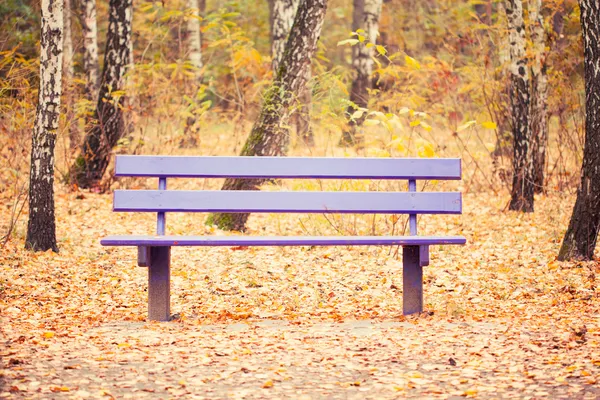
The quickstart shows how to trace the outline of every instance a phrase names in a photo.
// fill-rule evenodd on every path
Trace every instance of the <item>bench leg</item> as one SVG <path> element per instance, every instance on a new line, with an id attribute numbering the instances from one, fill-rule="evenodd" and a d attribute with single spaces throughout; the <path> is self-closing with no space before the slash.
<path id="1" fill-rule="evenodd" d="M 406 315 L 415 313 L 419 313 L 423 311 L 423 271 L 420 260 L 420 246 L 403 246 L 403 314 Z"/>
<path id="2" fill-rule="evenodd" d="M 170 247 L 152 247 L 150 258 L 151 262 L 149 267 L 148 276 L 148 318 L 152 321 L 168 321 L 170 317 Z"/>

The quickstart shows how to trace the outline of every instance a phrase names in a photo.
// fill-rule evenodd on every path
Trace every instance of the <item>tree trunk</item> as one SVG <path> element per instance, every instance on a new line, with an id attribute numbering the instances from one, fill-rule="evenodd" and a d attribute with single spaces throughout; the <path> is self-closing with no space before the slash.
<path id="1" fill-rule="evenodd" d="M 40 83 L 35 124 L 33 129 L 30 174 L 29 201 L 29 217 L 25 247 L 37 251 L 45 251 L 49 249 L 58 252 L 55 230 L 54 199 L 54 150 L 59 122 L 62 84 L 63 40 L 63 0 L 42 0 L 41 4 L 40 71 Z"/>
<path id="2" fill-rule="evenodd" d="M 581 182 L 569 226 L 565 234 L 558 257 L 559 261 L 580 259 L 591 260 L 594 254 L 600 223 L 600 99 L 598 95 L 600 91 L 600 71 L 597 67 L 600 63 L 600 55 L 597 50 L 600 46 L 600 6 L 596 0 L 580 0 L 581 20 L 584 48 L 585 82 L 586 104 L 585 143 Z"/>
<path id="3" fill-rule="evenodd" d="M 110 161 L 111 150 L 124 135 L 125 127 L 122 109 L 125 99 L 121 92 L 118 96 L 113 97 L 112 93 L 122 91 L 124 86 L 124 76 L 131 63 L 130 45 L 131 37 L 132 7 L 132 0 L 111 0 L 109 8 L 109 23 L 102 78 L 95 115 L 97 122 L 88 129 L 81 151 L 73 167 L 73 176 L 79 187 L 88 188 L 95 186 L 99 183 Z"/>
<path id="4" fill-rule="evenodd" d="M 85 90 L 86 98 L 90 101 L 95 101 L 98 89 L 98 79 L 99 75 L 97 31 L 96 4 L 96 0 L 81 0 L 81 21 L 83 38 L 84 40 L 83 67 L 86 77 L 86 83 Z"/>
<path id="5" fill-rule="evenodd" d="M 76 150 L 79 145 L 79 134 L 76 117 L 74 110 L 73 85 L 74 70 L 73 63 L 73 56 L 74 52 L 73 48 L 72 31 L 72 19 L 71 0 L 64 0 L 64 6 L 63 23 L 64 27 L 63 36 L 63 89 L 65 102 L 64 106 L 66 113 L 66 122 L 69 135 L 69 143 L 71 150 Z"/>
<path id="6" fill-rule="evenodd" d="M 289 143 L 289 120 L 291 109 L 298 93 L 301 93 L 306 83 L 307 72 L 319 38 L 327 6 L 327 0 L 303 0 L 299 8 L 281 60 L 276 78 L 265 94 L 260 114 L 241 152 L 240 156 L 286 156 Z M 249 214 L 227 214 L 219 213 L 210 215 L 206 223 L 216 225 L 222 229 L 244 231 Z M 237 179 L 227 179 L 221 190 L 258 190 L 260 185 L 264 183 L 264 179 L 243 180 Z"/>
<path id="7" fill-rule="evenodd" d="M 200 25 L 200 9 L 198 0 L 188 0 L 187 6 L 190 11 L 190 15 L 187 20 L 187 32 L 188 54 L 189 60 L 191 64 L 195 69 L 196 76 L 199 82 L 201 82 L 201 70 L 203 66 Z"/>
<path id="8" fill-rule="evenodd" d="M 532 0 L 529 4 L 529 11 L 531 35 L 534 56 L 531 68 L 532 75 L 531 92 L 531 112 L 532 148 L 534 189 L 536 193 L 541 193 L 544 189 L 546 158 L 546 153 L 548 138 L 548 123 L 547 102 L 548 92 L 547 61 L 546 63 L 547 53 L 546 48 L 547 42 L 544 27 L 544 20 L 542 14 L 542 0 Z"/>
<path id="9" fill-rule="evenodd" d="M 279 65 L 283 56 L 287 39 L 293 24 L 300 0 L 274 0 L 272 3 L 271 14 L 272 52 L 272 59 L 273 75 L 276 76 L 278 71 Z M 307 84 L 297 100 L 296 125 L 296 131 L 299 138 L 307 145 L 311 146 L 315 143 L 310 122 L 310 112 L 312 101 L 312 93 L 310 88 Z M 306 79 L 309 83 L 312 74 L 309 66 Z"/>
<path id="10" fill-rule="evenodd" d="M 534 206 L 533 157 L 531 146 L 532 141 L 529 115 L 530 99 L 530 81 L 525 48 L 526 44 L 522 0 L 506 0 L 506 12 L 507 16 L 510 47 L 510 56 L 511 64 L 510 68 L 511 82 L 510 92 L 513 139 L 513 184 L 509 209 L 524 212 L 533 212 Z"/>
<path id="11" fill-rule="evenodd" d="M 195 79 L 193 87 L 193 93 L 192 97 L 195 97 L 198 89 L 198 86 L 202 84 L 202 70 L 203 66 L 202 55 L 202 48 L 200 24 L 201 8 L 205 6 L 204 0 L 201 5 L 199 0 L 187 0 L 187 7 L 190 13 L 187 18 L 186 35 L 186 39 L 188 50 L 188 57 L 190 64 L 194 67 Z M 194 116 L 188 116 L 186 120 L 184 135 L 179 144 L 179 148 L 190 148 L 195 147 L 199 144 L 197 138 L 199 131 L 197 124 L 197 118 Z"/>
<path id="12" fill-rule="evenodd" d="M 365 108 L 368 106 L 369 96 L 369 92 L 372 88 L 372 83 L 371 78 L 373 67 L 373 47 L 366 48 L 365 43 L 360 43 L 352 46 L 352 63 L 356 74 L 351 87 L 350 100 L 354 105 L 349 106 L 347 111 L 351 116 L 357 108 L 354 107 Z M 366 32 L 367 40 L 373 44 L 376 42 L 379 25 L 379 19 L 382 7 L 382 0 L 354 0 L 353 7 L 353 22 L 352 26 L 353 32 L 361 28 Z M 360 143 L 362 141 L 361 134 L 358 129 L 364 120 L 364 116 L 354 121 L 350 121 L 348 130 L 344 131 L 340 143 L 342 145 L 348 145 Z"/>
<path id="13" fill-rule="evenodd" d="M 312 95 L 312 88 L 310 84 L 312 73 L 310 64 L 308 70 L 307 68 L 306 84 L 299 98 L 299 103 L 296 115 L 296 130 L 297 136 L 303 144 L 309 147 L 313 147 L 315 144 L 313 131 L 311 121 Z"/>

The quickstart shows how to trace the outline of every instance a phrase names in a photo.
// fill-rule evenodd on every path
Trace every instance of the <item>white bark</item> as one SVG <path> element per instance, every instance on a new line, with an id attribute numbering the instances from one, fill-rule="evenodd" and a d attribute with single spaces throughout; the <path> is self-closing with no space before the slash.
<path id="1" fill-rule="evenodd" d="M 300 0 L 273 0 L 272 19 L 272 63 L 274 74 L 275 76 L 277 74 L 279 65 L 283 57 L 286 43 L 291 29 L 293 25 L 295 16 L 297 11 Z"/>
<path id="2" fill-rule="evenodd" d="M 27 248 L 44 251 L 50 249 L 58 251 L 55 234 L 54 203 L 54 149 L 59 122 L 62 87 L 63 39 L 63 0 L 41 0 L 41 15 L 42 13 L 40 44 L 41 48 L 40 57 L 40 82 L 37 111 L 32 138 L 29 197 L 30 207 L 26 244 Z"/>
<path id="3" fill-rule="evenodd" d="M 198 0 L 188 0 L 187 6 L 190 11 L 190 15 L 187 19 L 187 31 L 188 53 L 189 62 L 194 66 L 198 78 L 201 79 L 201 70 L 203 66 L 202 55 L 202 47 L 200 25 L 200 11 Z"/>
<path id="4" fill-rule="evenodd" d="M 64 12 L 63 23 L 64 27 L 63 50 L 64 51 L 63 58 L 63 71 L 65 82 L 70 83 L 74 74 L 73 61 L 73 45 L 71 23 L 71 0 L 64 0 Z"/>
<path id="5" fill-rule="evenodd" d="M 81 0 L 82 28 L 84 44 L 83 66 L 86 76 L 86 96 L 90 101 L 94 101 L 96 97 L 99 85 L 99 73 L 98 52 L 97 29 L 96 4 L 96 0 Z"/>

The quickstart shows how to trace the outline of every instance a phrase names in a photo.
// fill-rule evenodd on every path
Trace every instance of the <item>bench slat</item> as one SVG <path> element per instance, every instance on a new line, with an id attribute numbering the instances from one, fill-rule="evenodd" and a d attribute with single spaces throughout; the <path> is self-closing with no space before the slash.
<path id="1" fill-rule="evenodd" d="M 133 236 L 107 236 L 100 241 L 103 246 L 152 246 L 156 247 L 173 246 L 333 246 L 356 245 L 400 245 L 404 246 L 439 245 L 461 245 L 466 243 L 466 238 L 459 236 L 438 237 L 428 236 L 321 236 L 317 237 L 303 236 L 275 236 L 271 237 L 261 236 L 172 236 L 131 235 Z"/>
<path id="2" fill-rule="evenodd" d="M 419 179 L 459 180 L 461 176 L 461 159 L 387 158 L 279 157 L 210 156 L 206 157 L 180 156 L 144 156 L 118 155 L 116 159 L 115 176 L 160 177 L 248 178 L 289 178 L 302 179 L 306 178 L 323 179 Z"/>
<path id="3" fill-rule="evenodd" d="M 274 213 L 338 213 L 409 214 L 460 214 L 462 209 L 461 192 L 420 192 L 416 193 L 400 192 L 298 192 L 226 191 L 207 191 L 115 190 L 114 195 L 114 211 L 149 212 L 242 212 L 255 213 L 259 212 Z"/>

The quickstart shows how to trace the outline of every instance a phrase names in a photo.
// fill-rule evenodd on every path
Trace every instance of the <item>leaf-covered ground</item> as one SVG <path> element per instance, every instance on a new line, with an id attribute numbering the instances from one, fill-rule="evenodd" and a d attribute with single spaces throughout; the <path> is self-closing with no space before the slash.
<path id="1" fill-rule="evenodd" d="M 423 217 L 423 233 L 466 235 L 468 245 L 436 247 L 431 250 L 432 263 L 425 271 L 425 314 L 405 318 L 401 314 L 402 287 L 401 256 L 395 248 L 212 248 L 174 249 L 172 253 L 172 311 L 179 318 L 169 323 L 146 323 L 147 271 L 136 266 L 134 248 L 102 248 L 98 238 L 108 234 L 153 232 L 154 216 L 111 213 L 111 195 L 61 192 L 56 196 L 60 254 L 23 251 L 23 220 L 15 237 L 0 250 L 0 398 L 359 398 L 448 398 L 464 396 L 483 398 L 600 398 L 600 302 L 596 279 L 599 269 L 597 263 L 559 263 L 554 260 L 572 206 L 573 196 L 538 197 L 535 214 L 525 215 L 502 211 L 508 199 L 487 194 L 464 196 L 465 212 L 462 216 Z M 347 231 L 368 229 L 365 221 L 321 221 L 300 216 L 256 216 L 251 217 L 249 234 L 292 234 L 326 231 L 328 222 Z M 170 234 L 210 232 L 203 224 L 203 216 L 168 215 Z M 9 210 L 2 209 L 0 217 L 7 221 Z"/>

